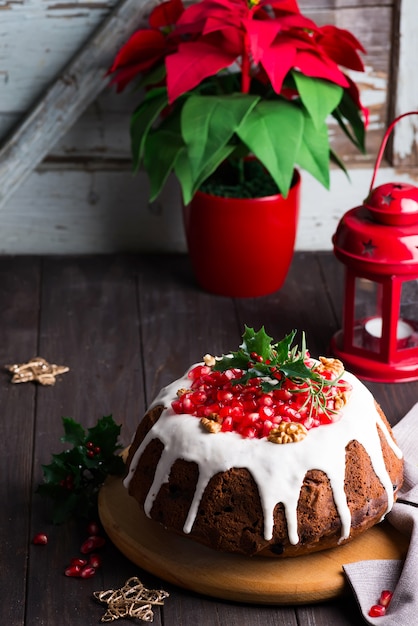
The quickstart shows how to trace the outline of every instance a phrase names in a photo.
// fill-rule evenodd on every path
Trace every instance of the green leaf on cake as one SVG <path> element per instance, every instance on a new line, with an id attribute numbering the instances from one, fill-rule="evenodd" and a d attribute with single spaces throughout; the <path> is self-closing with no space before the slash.
<path id="1" fill-rule="evenodd" d="M 262 386 L 265 391 L 274 388 L 280 388 L 285 377 L 296 379 L 314 379 L 318 376 L 305 364 L 306 352 L 305 338 L 302 334 L 302 347 L 300 351 L 297 346 L 292 346 L 296 333 L 295 329 L 279 342 L 274 342 L 273 338 L 268 335 L 263 326 L 257 333 L 253 328 L 245 326 L 242 343 L 239 350 L 230 354 L 217 359 L 213 369 L 220 371 L 235 368 L 243 370 L 243 376 L 231 384 L 244 384 L 252 378 L 257 377 L 263 378 Z"/>

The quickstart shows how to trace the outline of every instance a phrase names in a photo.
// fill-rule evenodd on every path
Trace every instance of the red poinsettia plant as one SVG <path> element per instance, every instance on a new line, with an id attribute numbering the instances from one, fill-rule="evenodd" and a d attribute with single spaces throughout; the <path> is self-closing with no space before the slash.
<path id="1" fill-rule="evenodd" d="M 319 26 L 300 12 L 296 0 L 201 0 L 185 8 L 181 0 L 169 0 L 155 7 L 149 15 L 149 28 L 137 30 L 118 53 L 109 71 L 119 91 L 138 78 L 146 93 L 131 118 L 131 140 L 135 168 L 144 167 L 149 176 L 151 201 L 157 197 L 172 170 L 179 180 L 186 205 L 203 184 L 221 172 L 225 165 L 238 164 L 241 173 L 243 160 L 250 155 L 263 165 L 282 194 L 286 196 L 290 188 L 295 167 L 307 170 L 325 186 L 329 186 L 330 159 L 344 169 L 344 165 L 330 147 L 327 119 L 331 114 L 352 142 L 363 152 L 367 112 L 361 103 L 357 86 L 341 68 L 363 71 L 364 67 L 359 52 L 365 52 L 358 40 L 349 32 L 331 25 Z"/>

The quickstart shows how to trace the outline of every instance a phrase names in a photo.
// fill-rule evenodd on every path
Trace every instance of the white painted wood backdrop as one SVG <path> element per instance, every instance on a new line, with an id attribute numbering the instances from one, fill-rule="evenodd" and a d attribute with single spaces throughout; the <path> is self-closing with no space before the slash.
<path id="1" fill-rule="evenodd" d="M 185 247 L 181 218 L 180 199 L 176 182 L 172 180 L 158 202 L 149 207 L 147 199 L 148 185 L 144 174 L 135 177 L 131 175 L 128 130 L 130 113 L 136 104 L 132 93 L 117 95 L 103 84 L 103 91 L 62 137 L 56 127 L 47 138 L 51 146 L 47 156 L 38 166 L 33 154 L 34 168 L 0 208 L 0 253 L 16 254 L 37 253 L 99 253 L 152 250 L 183 251 Z M 339 171 L 333 171 L 331 190 L 327 191 L 307 175 L 303 175 L 302 204 L 297 246 L 299 250 L 331 249 L 331 238 L 340 217 L 346 210 L 360 203 L 367 194 L 377 149 L 388 120 L 392 115 L 418 108 L 418 83 L 413 80 L 418 52 L 417 48 L 418 4 L 416 0 L 369 0 L 366 4 L 359 0 L 299 0 L 300 7 L 320 23 L 334 23 L 355 33 L 368 49 L 366 74 L 355 78 L 361 81 L 363 99 L 372 112 L 367 156 L 357 155 L 337 132 L 333 144 L 349 165 L 351 182 Z M 18 125 L 31 112 L 53 82 L 118 5 L 117 0 L 54 0 L 0 0 L 0 148 Z M 392 180 L 418 183 L 416 153 L 417 116 L 403 120 L 396 131 L 394 141 L 394 167 L 384 166 L 379 173 L 377 184 Z M 137 0 L 138 12 L 143 11 L 145 2 Z M 0 182 L 2 164 L 0 156 Z"/>

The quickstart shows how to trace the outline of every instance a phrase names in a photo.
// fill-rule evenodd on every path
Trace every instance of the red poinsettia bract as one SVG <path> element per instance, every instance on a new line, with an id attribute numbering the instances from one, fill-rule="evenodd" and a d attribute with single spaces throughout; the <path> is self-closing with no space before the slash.
<path id="1" fill-rule="evenodd" d="M 168 0 L 155 8 L 150 15 L 148 29 L 138 30 L 121 49 L 109 71 L 115 74 L 113 79 L 120 91 L 133 79 L 161 63 L 165 63 L 167 88 L 169 102 L 173 102 L 184 93 L 190 91 L 207 78 L 229 68 L 235 63 L 242 73 L 241 91 L 245 93 L 249 91 L 251 79 L 264 71 L 275 92 L 279 94 L 288 73 L 293 69 L 311 77 L 324 79 L 346 88 L 350 83 L 339 66 L 362 71 L 364 67 L 358 51 L 365 52 L 361 45 L 351 33 L 333 26 L 318 27 L 314 22 L 301 14 L 295 0 L 202 0 L 184 9 L 181 0 Z"/>
<path id="2" fill-rule="evenodd" d="M 168 0 L 151 10 L 148 28 L 137 30 L 118 53 L 109 72 L 119 92 L 139 76 L 146 91 L 131 118 L 131 143 L 135 171 L 143 166 L 149 175 L 151 201 L 158 196 L 170 174 L 174 172 L 181 185 L 184 203 L 188 204 L 197 190 L 220 171 L 226 163 L 239 170 L 238 162 L 250 155 L 262 164 L 281 193 L 286 196 L 291 186 L 295 167 L 305 169 L 329 189 L 331 160 L 344 169 L 343 164 L 331 147 L 327 118 L 331 115 L 356 147 L 364 152 L 366 111 L 361 103 L 358 88 L 343 68 L 362 72 L 361 45 L 350 32 L 333 26 L 319 26 L 301 13 L 296 0 L 199 0 L 185 8 L 181 0 Z"/>

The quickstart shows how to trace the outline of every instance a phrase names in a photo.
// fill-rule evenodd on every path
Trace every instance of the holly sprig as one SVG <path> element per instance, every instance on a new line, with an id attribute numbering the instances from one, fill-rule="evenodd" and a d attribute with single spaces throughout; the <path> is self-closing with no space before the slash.
<path id="1" fill-rule="evenodd" d="M 124 473 L 124 462 L 118 453 L 122 447 L 118 442 L 121 426 L 116 424 L 111 415 L 100 418 L 96 425 L 85 430 L 82 425 L 71 418 L 62 418 L 64 434 L 59 440 L 72 446 L 62 452 L 52 455 L 52 462 L 42 466 L 44 482 L 38 486 L 36 492 L 52 500 L 52 522 L 61 523 L 71 517 L 92 518 L 97 514 L 97 501 L 99 489 L 108 475 L 116 475 Z"/>
<path id="2" fill-rule="evenodd" d="M 213 369 L 220 371 L 235 368 L 244 371 L 243 376 L 232 381 L 233 384 L 245 384 L 252 378 L 262 378 L 261 387 L 265 392 L 281 388 L 286 378 L 298 381 L 316 381 L 321 378 L 311 368 L 306 365 L 307 355 L 305 334 L 302 332 L 302 343 L 300 351 L 297 345 L 292 345 L 297 332 L 293 330 L 280 341 L 276 342 L 266 332 L 264 326 L 257 332 L 252 328 L 245 325 L 245 331 L 243 335 L 243 341 L 238 350 L 227 355 L 217 358 Z"/>

